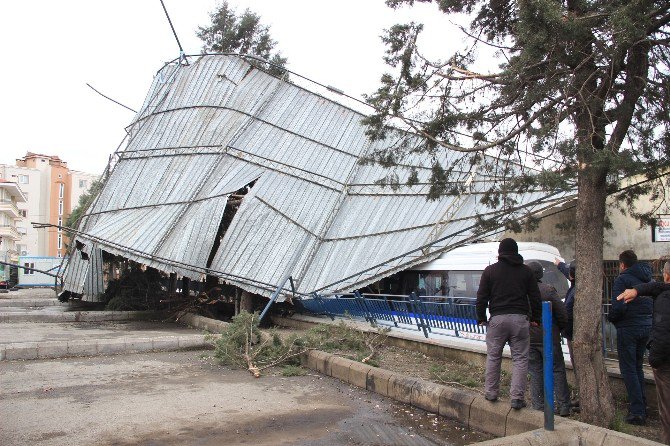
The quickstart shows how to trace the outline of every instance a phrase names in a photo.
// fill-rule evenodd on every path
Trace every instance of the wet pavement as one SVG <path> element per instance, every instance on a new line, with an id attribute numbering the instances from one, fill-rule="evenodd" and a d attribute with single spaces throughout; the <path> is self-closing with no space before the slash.
<path id="1" fill-rule="evenodd" d="M 48 445 L 170 445 L 187 444 L 210 445 L 389 445 L 406 446 L 461 445 L 492 438 L 488 435 L 472 433 L 457 423 L 343 383 L 335 379 L 315 374 L 294 377 L 266 376 L 256 379 L 247 372 L 218 365 L 207 353 L 190 351 L 36 361 L 11 361 L 0 364 L 0 444 L 23 445 L 33 444 Z"/>
<path id="2" fill-rule="evenodd" d="M 460 445 L 490 439 L 489 435 L 470 432 L 460 424 L 313 372 L 305 376 L 283 377 L 278 371 L 255 380 L 247 371 L 221 366 L 213 359 L 211 350 L 123 354 L 55 359 L 0 361 L 0 445 L 221 445 L 360 445 L 411 446 Z M 138 321 L 52 323 L 0 322 L 0 345 L 35 342 L 146 338 L 152 337 L 203 334 L 203 332 L 172 323 Z M 29 313 L 63 311 L 68 307 L 48 304 L 53 297 L 52 290 L 22 290 L 10 293 L 13 303 L 23 299 L 24 305 L 9 307 L 6 300 L 0 298 L 0 309 L 15 308 Z"/>

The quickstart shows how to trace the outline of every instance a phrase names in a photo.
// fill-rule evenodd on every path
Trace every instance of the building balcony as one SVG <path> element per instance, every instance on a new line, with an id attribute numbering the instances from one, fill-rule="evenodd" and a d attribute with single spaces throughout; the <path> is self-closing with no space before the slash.
<path id="1" fill-rule="evenodd" d="M 0 200 L 0 212 L 8 213 L 6 214 L 10 215 L 10 217 L 15 219 L 21 217 L 18 208 L 14 202 L 7 200 Z"/>
<path id="2" fill-rule="evenodd" d="M 14 263 L 18 262 L 19 258 L 19 253 L 17 250 L 13 249 L 7 249 L 4 254 L 4 256 L 0 253 L 0 257 L 5 257 L 6 261 Z"/>
<path id="3" fill-rule="evenodd" d="M 8 225 L 0 225 L 0 237 L 5 237 L 10 238 L 16 241 L 20 240 L 21 236 L 17 230 L 16 227 Z"/>

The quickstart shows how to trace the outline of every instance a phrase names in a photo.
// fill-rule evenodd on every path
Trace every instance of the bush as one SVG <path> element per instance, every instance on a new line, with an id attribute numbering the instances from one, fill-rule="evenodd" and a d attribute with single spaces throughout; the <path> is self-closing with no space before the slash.
<path id="1" fill-rule="evenodd" d="M 372 333 L 363 332 L 349 327 L 342 322 L 337 325 L 318 325 L 300 336 L 293 335 L 281 338 L 275 329 L 261 331 L 258 327 L 258 313 L 251 314 L 244 311 L 233 318 L 232 321 L 215 344 L 215 356 L 222 364 L 245 368 L 257 378 L 262 370 L 278 365 L 299 366 L 299 356 L 308 350 L 317 349 L 332 352 L 344 352 L 360 361 L 374 366 L 378 365 L 373 360 L 375 349 L 384 342 L 388 329 Z"/>

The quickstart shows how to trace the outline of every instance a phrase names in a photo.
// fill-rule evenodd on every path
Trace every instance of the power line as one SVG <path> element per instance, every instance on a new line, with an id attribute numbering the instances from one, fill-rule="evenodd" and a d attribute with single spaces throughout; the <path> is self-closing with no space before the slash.
<path id="1" fill-rule="evenodd" d="M 180 61 L 182 60 L 186 60 L 184 56 L 184 51 L 176 32 L 170 17 L 163 1 L 164 0 L 160 0 L 162 6 L 165 13 L 167 19 L 172 30 L 174 36 L 176 40 L 179 47 L 180 53 Z"/>
<path id="2" fill-rule="evenodd" d="M 105 98 L 129 110 L 135 113 L 137 113 L 137 111 L 113 99 L 105 95 L 96 89 L 88 83 L 86 83 L 87 86 L 100 95 Z"/>

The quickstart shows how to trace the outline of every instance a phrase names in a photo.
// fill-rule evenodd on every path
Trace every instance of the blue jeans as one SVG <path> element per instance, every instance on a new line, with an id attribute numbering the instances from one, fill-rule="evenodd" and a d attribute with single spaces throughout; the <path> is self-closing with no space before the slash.
<path id="1" fill-rule="evenodd" d="M 643 417 L 646 417 L 646 400 L 644 386 L 643 361 L 644 354 L 649 338 L 651 327 L 633 327 L 623 327 L 617 328 L 617 346 L 620 372 L 622 376 L 627 392 L 628 400 L 628 410 L 629 414 Z"/>

